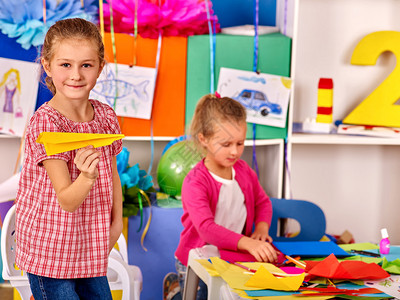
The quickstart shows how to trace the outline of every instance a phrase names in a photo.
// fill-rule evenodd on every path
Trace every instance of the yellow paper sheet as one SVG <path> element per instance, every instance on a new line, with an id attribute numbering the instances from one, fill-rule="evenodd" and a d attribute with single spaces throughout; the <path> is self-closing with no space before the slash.
<path id="1" fill-rule="evenodd" d="M 214 268 L 229 286 L 234 289 L 249 290 L 257 290 L 266 289 L 263 287 L 251 287 L 245 284 L 257 273 L 252 274 L 243 269 L 239 267 L 229 263 L 217 257 L 212 257 L 210 259 Z M 249 263 L 243 262 L 241 264 L 253 269 L 257 270 L 261 268 L 268 270 L 273 277 L 274 277 L 271 273 L 284 273 L 282 270 L 273 265 L 269 263 L 259 263 L 255 262 L 253 263 Z M 292 276 L 291 278 L 299 277 L 297 276 Z"/>
<path id="2" fill-rule="evenodd" d="M 210 275 L 211 276 L 220 276 L 219 274 L 211 263 L 206 259 L 197 259 L 196 261 L 200 263 L 206 270 Z"/>
<path id="3" fill-rule="evenodd" d="M 77 149 L 92 145 L 96 148 L 112 144 L 115 141 L 123 138 L 125 136 L 122 134 L 98 134 L 80 133 L 58 132 L 42 132 L 37 139 L 36 142 L 44 145 L 46 152 L 48 156 Z"/>
<path id="4" fill-rule="evenodd" d="M 234 289 L 235 293 L 242 298 L 248 299 L 267 300 L 272 300 L 270 299 L 279 300 L 299 300 L 306 299 L 317 300 L 321 300 L 332 299 L 333 296 L 302 296 L 300 297 L 295 295 L 277 296 L 264 296 L 252 297 L 248 296 L 246 292 L 243 290 Z"/>
<path id="5" fill-rule="evenodd" d="M 303 282 L 305 274 L 304 273 L 297 276 L 283 277 L 278 278 L 274 276 L 271 272 L 267 270 L 261 265 L 257 271 L 245 284 L 246 287 L 258 288 L 263 289 L 268 289 L 286 291 L 297 291 Z"/>

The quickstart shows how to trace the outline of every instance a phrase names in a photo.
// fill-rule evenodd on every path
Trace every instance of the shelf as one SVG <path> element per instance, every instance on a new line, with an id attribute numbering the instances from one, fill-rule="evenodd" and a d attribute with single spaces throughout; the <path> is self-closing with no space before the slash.
<path id="1" fill-rule="evenodd" d="M 349 135 L 333 134 L 312 134 L 300 133 L 296 133 L 291 136 L 290 141 L 293 144 L 316 144 L 314 145 L 323 144 L 351 145 L 400 145 L 400 139 L 394 138 L 384 138 L 374 137 Z"/>
<path id="2" fill-rule="evenodd" d="M 283 139 L 262 139 L 258 140 L 255 140 L 255 142 L 256 146 L 273 145 L 279 145 L 283 144 Z M 252 146 L 253 144 L 253 140 L 246 140 L 245 142 L 245 146 Z"/>

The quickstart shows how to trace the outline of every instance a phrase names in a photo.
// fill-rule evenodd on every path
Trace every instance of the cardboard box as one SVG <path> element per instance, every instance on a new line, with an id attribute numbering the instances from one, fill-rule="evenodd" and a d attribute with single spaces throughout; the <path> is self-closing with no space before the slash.
<path id="1" fill-rule="evenodd" d="M 127 136 L 151 136 L 151 124 L 153 121 L 153 136 L 166 136 L 175 137 L 184 134 L 185 106 L 186 70 L 187 38 L 181 37 L 162 37 L 161 51 L 158 74 L 153 104 L 152 115 L 151 120 L 124 117 L 119 119 L 122 132 Z M 136 65 L 146 67 L 155 67 L 156 63 L 157 45 L 158 39 L 149 39 L 138 36 L 135 44 L 134 38 L 132 35 L 115 33 L 116 57 L 117 63 L 133 65 L 136 53 Z M 111 34 L 106 32 L 105 37 L 105 46 L 106 58 L 108 62 L 114 62 L 112 49 Z"/>
<path id="2" fill-rule="evenodd" d="M 185 123 L 187 127 L 190 124 L 197 101 L 204 95 L 210 93 L 210 48 L 209 35 L 199 35 L 188 37 L 187 72 L 186 99 L 186 110 Z M 217 34 L 216 39 L 215 62 L 215 89 L 217 88 L 219 72 L 221 67 L 231 68 L 249 71 L 253 71 L 254 49 L 254 37 L 250 36 L 241 36 L 221 34 Z M 291 39 L 279 33 L 272 33 L 259 36 L 259 42 L 258 69 L 260 72 L 289 77 L 290 75 L 291 51 Z M 287 128 L 280 128 L 256 124 L 256 139 L 262 139 L 285 138 L 287 133 Z M 253 125 L 248 123 L 247 138 L 251 139 L 253 136 Z"/>

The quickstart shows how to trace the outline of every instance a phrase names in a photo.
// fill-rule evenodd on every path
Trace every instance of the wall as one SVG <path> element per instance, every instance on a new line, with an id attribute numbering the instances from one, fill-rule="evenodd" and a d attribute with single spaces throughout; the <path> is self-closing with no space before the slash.
<path id="1" fill-rule="evenodd" d="M 288 138 L 291 151 L 291 185 L 294 198 L 310 200 L 321 206 L 327 216 L 327 233 L 340 234 L 346 229 L 350 231 L 358 242 L 378 242 L 380 238 L 380 228 L 387 227 L 393 243 L 398 244 L 400 240 L 400 227 L 397 211 L 400 188 L 398 184 L 400 159 L 398 148 L 400 142 L 396 139 L 364 139 L 353 137 L 294 134 Z M 396 64 L 394 56 L 388 52 L 381 55 L 374 66 L 357 66 L 350 63 L 351 56 L 356 45 L 367 34 L 382 30 L 399 30 L 400 20 L 396 14 L 400 9 L 400 2 L 395 0 L 376 1 L 372 0 L 298 0 L 298 21 L 293 40 L 293 51 L 292 72 L 295 84 L 292 111 L 294 122 L 302 122 L 308 117 L 316 117 L 318 81 L 320 77 L 329 77 L 334 80 L 333 120 L 341 120 L 388 76 Z"/>

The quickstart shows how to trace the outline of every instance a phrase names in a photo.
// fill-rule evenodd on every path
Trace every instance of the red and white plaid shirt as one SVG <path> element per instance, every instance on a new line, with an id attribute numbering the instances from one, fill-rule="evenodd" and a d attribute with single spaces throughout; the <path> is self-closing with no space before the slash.
<path id="1" fill-rule="evenodd" d="M 89 133 L 120 134 L 120 129 L 116 115 L 112 108 L 95 100 L 90 100 L 94 108 L 94 119 L 89 122 L 73 122 L 62 115 L 46 103 L 40 107 L 31 119 L 26 134 L 25 157 L 16 199 L 16 236 L 17 240 L 16 257 L 16 263 L 24 271 L 38 275 L 55 278 L 83 278 L 101 276 L 105 276 L 107 272 L 109 241 L 109 232 L 113 197 L 112 174 L 112 158 L 122 150 L 122 141 L 118 140 L 111 145 L 98 148 L 101 152 L 101 160 L 98 166 L 99 170 L 99 176 L 87 197 L 78 209 L 73 213 L 62 210 L 59 204 L 52 184 L 42 163 L 46 159 L 60 159 L 66 161 L 73 182 L 80 173 L 73 161 L 77 150 L 67 152 L 51 156 L 47 156 L 43 145 L 35 142 L 40 132 L 64 132 Z"/>

